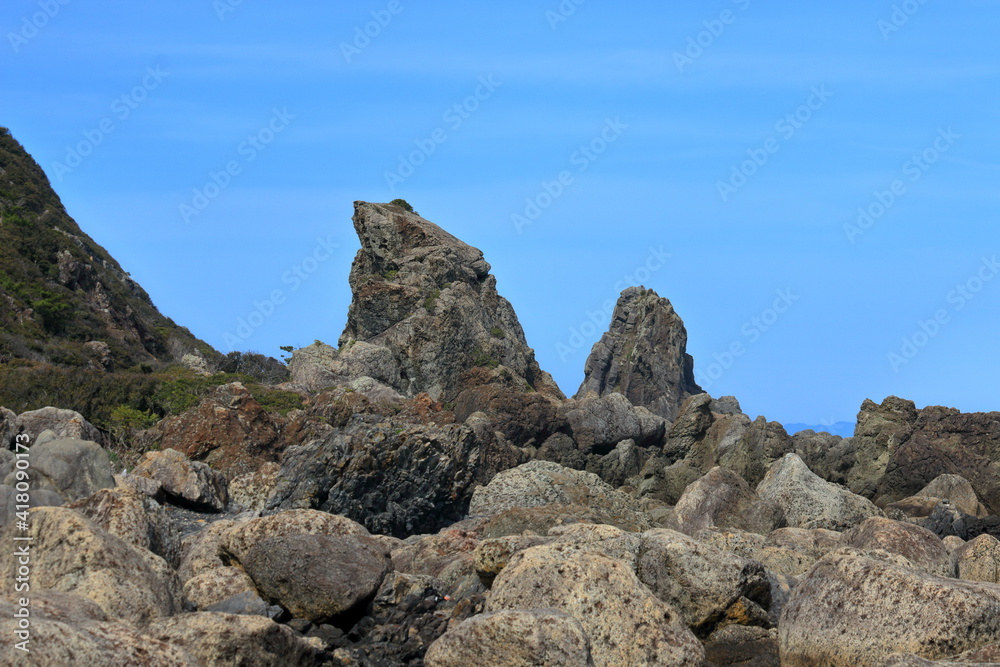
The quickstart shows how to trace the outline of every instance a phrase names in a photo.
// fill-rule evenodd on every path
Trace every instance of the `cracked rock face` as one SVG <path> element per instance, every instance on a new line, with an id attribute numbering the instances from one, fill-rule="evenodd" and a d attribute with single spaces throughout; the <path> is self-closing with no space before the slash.
<path id="1" fill-rule="evenodd" d="M 467 375 L 475 369 L 487 369 L 500 380 L 559 399 L 563 396 L 549 375 L 541 371 L 510 303 L 496 292 L 496 281 L 481 251 L 468 245 L 418 215 L 393 205 L 356 202 L 353 222 L 362 245 L 354 260 L 349 278 L 353 294 L 345 330 L 339 341 L 340 349 L 330 363 L 331 378 L 370 377 L 409 397 L 425 391 L 436 400 L 452 401 L 472 382 Z"/>
<path id="2" fill-rule="evenodd" d="M 645 407 L 670 422 L 676 417 L 682 403 L 689 397 L 703 392 L 694 380 L 693 359 L 686 351 L 687 335 L 683 322 L 669 301 L 642 287 L 630 287 L 622 292 L 615 308 L 609 329 L 594 346 L 585 364 L 585 378 L 576 395 L 580 399 L 592 391 L 601 396 L 614 392 L 621 392 L 635 405 Z"/>

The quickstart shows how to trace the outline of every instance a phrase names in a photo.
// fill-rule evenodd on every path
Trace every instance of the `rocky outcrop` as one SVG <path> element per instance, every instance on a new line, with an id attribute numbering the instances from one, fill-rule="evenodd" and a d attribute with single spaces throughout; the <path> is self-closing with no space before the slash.
<path id="1" fill-rule="evenodd" d="M 30 448 L 30 466 L 27 471 L 31 488 L 54 492 L 68 501 L 87 497 L 100 489 L 116 486 L 108 454 L 98 443 L 70 438 L 45 441 Z M 3 482 L 9 486 L 17 484 L 16 473 L 11 472 Z"/>
<path id="2" fill-rule="evenodd" d="M 473 416 L 463 424 L 418 425 L 390 420 L 375 424 L 353 421 L 324 439 L 289 448 L 285 453 L 280 480 L 265 512 L 299 508 L 316 509 L 343 515 L 357 521 L 374 533 L 402 536 L 433 532 L 465 517 L 475 485 L 488 483 L 498 471 L 514 467 L 526 459 L 524 452 L 499 439 L 487 419 Z"/>
<path id="3" fill-rule="evenodd" d="M 957 574 L 958 578 L 970 581 L 977 581 L 1000 584 L 1000 541 L 993 536 L 984 534 L 973 539 L 959 547 L 953 554 L 957 564 Z"/>
<path id="4" fill-rule="evenodd" d="M 202 511 L 222 512 L 228 504 L 228 489 L 224 476 L 204 463 L 197 461 L 191 461 L 182 453 L 172 449 L 167 449 L 163 451 L 147 452 L 139 462 L 133 472 L 135 476 L 153 479 L 160 484 L 168 500 L 172 503 Z"/>
<path id="5" fill-rule="evenodd" d="M 102 438 L 101 432 L 76 411 L 49 407 L 22 413 L 17 418 L 14 426 L 16 433 L 28 435 L 33 443 L 39 435 L 45 431 L 51 431 L 56 438 L 72 438 L 78 440 L 101 442 Z"/>
<path id="6" fill-rule="evenodd" d="M 926 574 L 910 568 L 848 552 L 834 552 L 820 560 L 800 580 L 782 614 L 779 625 L 781 665 L 791 667 L 878 667 L 894 652 L 911 653 L 927 659 L 941 658 L 1000 641 L 1000 588 L 994 585 L 968 582 Z"/>
<path id="7" fill-rule="evenodd" d="M 687 487 L 675 506 L 674 518 L 680 531 L 692 536 L 705 529 L 722 528 L 735 528 L 764 535 L 785 526 L 786 521 L 783 510 L 775 503 L 761 500 L 744 479 L 731 471 L 716 466 L 704 476 Z"/>
<path id="8" fill-rule="evenodd" d="M 673 421 L 686 398 L 703 392 L 694 380 L 693 359 L 686 351 L 687 335 L 683 322 L 668 299 L 660 297 L 654 291 L 639 287 L 629 287 L 621 293 L 613 313 L 609 329 L 594 346 L 585 364 L 585 377 L 575 397 L 584 398 L 591 394 L 603 396 L 616 392 L 623 394 L 632 404 L 645 407 L 669 422 Z"/>
<path id="9" fill-rule="evenodd" d="M 853 491 L 874 499 L 877 504 L 884 505 L 918 493 L 940 475 L 949 474 L 959 475 L 969 481 L 977 496 L 990 514 L 1000 514 L 1000 413 L 962 413 L 955 409 L 935 406 L 917 410 L 913 402 L 890 396 L 880 406 L 867 399 L 861 407 L 855 436 L 856 462 L 849 476 L 848 484 Z"/>
<path id="10" fill-rule="evenodd" d="M 141 435 L 144 446 L 176 450 L 193 460 L 207 464 L 227 476 L 231 477 L 255 471 L 262 463 L 277 461 L 281 450 L 280 434 L 282 425 L 256 401 L 242 383 L 236 382 L 214 388 L 197 406 L 178 415 L 169 416 Z"/>
<path id="11" fill-rule="evenodd" d="M 661 446 L 667 425 L 666 421 L 643 408 L 633 406 L 625 396 L 617 392 L 601 397 L 593 396 L 565 401 L 558 410 L 568 424 L 571 434 L 579 449 L 585 453 L 606 454 L 620 442 L 629 439 L 641 447 Z"/>
<path id="12" fill-rule="evenodd" d="M 338 382 L 366 375 L 408 396 L 427 391 L 434 400 L 453 401 L 468 384 L 467 372 L 480 368 L 490 369 L 500 378 L 510 376 L 522 387 L 561 399 L 561 393 L 549 375 L 540 370 L 511 305 L 497 293 L 495 279 L 481 251 L 466 244 L 420 216 L 395 205 L 355 202 L 354 225 L 361 243 L 349 276 L 354 299 L 348 309 L 348 320 L 335 354 L 325 348 L 323 363 L 328 363 L 328 375 L 317 371 L 315 358 L 307 361 L 312 370 L 297 373 L 304 379 Z"/>

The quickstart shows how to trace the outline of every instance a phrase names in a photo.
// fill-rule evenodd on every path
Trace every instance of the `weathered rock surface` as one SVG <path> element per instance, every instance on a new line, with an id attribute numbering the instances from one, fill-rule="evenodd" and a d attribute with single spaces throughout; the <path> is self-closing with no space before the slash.
<path id="1" fill-rule="evenodd" d="M 499 471 L 516 466 L 527 458 L 524 452 L 497 438 L 486 419 L 473 415 L 465 424 L 415 425 L 390 421 L 373 424 L 355 421 L 325 439 L 289 448 L 285 453 L 280 480 L 266 510 L 310 508 L 343 515 L 361 523 L 373 533 L 401 536 L 433 532 L 464 518 L 476 483 L 485 484 Z"/>
<path id="2" fill-rule="evenodd" d="M 910 523 L 901 522 L 879 517 L 872 517 L 844 533 L 840 540 L 840 546 L 866 550 L 879 549 L 905 557 L 914 567 L 930 574 L 948 577 L 954 576 L 954 568 L 950 554 L 939 538 L 928 530 Z"/>
<path id="3" fill-rule="evenodd" d="M 1000 541 L 993 536 L 984 534 L 977 537 L 956 549 L 954 554 L 957 564 L 957 574 L 960 579 L 1000 584 Z"/>
<path id="4" fill-rule="evenodd" d="M 253 546 L 240 562 L 264 599 L 273 604 L 279 604 L 294 616 L 314 622 L 337 624 L 358 615 L 375 594 L 382 582 L 383 577 L 392 569 L 389 556 L 376 541 L 360 536 L 299 535 L 266 539 Z"/>
<path id="5" fill-rule="evenodd" d="M 545 665 L 553 667 L 586 667 L 594 665 L 590 652 L 590 642 L 582 625 L 573 617 L 563 612 L 544 609 L 510 610 L 490 612 L 472 617 L 444 634 L 427 650 L 426 659 L 427 667 L 468 667 L 472 665 L 489 665 L 497 667 L 510 667 L 528 665 Z"/>
<path id="6" fill-rule="evenodd" d="M 956 509 L 966 514 L 982 518 L 989 514 L 978 498 L 970 482 L 960 475 L 945 474 L 937 477 L 925 487 L 919 491 L 915 495 L 919 497 L 933 497 L 950 501 Z"/>
<path id="7" fill-rule="evenodd" d="M 18 608 L 12 600 L 0 599 L 0 650 L 4 656 L 0 660 L 6 665 L 99 665 L 103 667 L 194 667 L 201 664 L 182 647 L 141 633 L 129 625 L 111 620 L 100 606 L 85 597 L 55 590 L 32 591 L 30 598 L 30 625 L 28 649 L 31 653 L 26 653 L 19 659 L 20 650 L 13 645 L 20 639 L 16 636 L 17 622 L 14 615 Z"/>
<path id="8" fill-rule="evenodd" d="M 693 536 L 700 530 L 715 528 L 736 528 L 765 535 L 786 524 L 783 510 L 774 503 L 761 500 L 742 477 L 721 467 L 715 467 L 704 476 L 687 487 L 677 503 L 674 514 L 679 531 Z"/>
<path id="9" fill-rule="evenodd" d="M 263 540 L 303 535 L 350 536 L 369 537 L 368 531 L 361 525 L 345 517 L 313 510 L 292 510 L 253 519 L 248 521 L 227 526 L 218 535 L 216 551 L 222 557 L 223 561 L 241 563 L 252 548 Z M 204 549 L 213 549 L 210 543 L 205 545 Z"/>
<path id="10" fill-rule="evenodd" d="M 96 442 L 67 438 L 60 438 L 32 446 L 30 450 L 29 484 L 31 488 L 54 492 L 67 500 L 75 500 L 89 496 L 100 489 L 113 487 L 115 483 L 108 453 Z M 3 482 L 10 486 L 16 485 L 16 473 L 10 472 Z"/>
<path id="11" fill-rule="evenodd" d="M 242 383 L 235 382 L 214 388 L 197 406 L 180 414 L 168 416 L 142 435 L 142 440 L 147 447 L 156 445 L 163 449 L 173 449 L 193 460 L 207 464 L 229 478 L 254 471 L 263 463 L 277 461 L 282 447 L 280 437 L 282 425 L 256 401 Z"/>
<path id="12" fill-rule="evenodd" d="M 28 535 L 33 539 L 31 546 L 31 588 L 51 589 L 78 594 L 95 602 L 112 618 L 141 626 L 155 618 L 174 614 L 180 610 L 180 584 L 176 574 L 161 557 L 131 545 L 104 530 L 74 510 L 61 507 L 43 507 L 30 510 Z M 3 576 L 3 591 L 9 594 L 13 592 L 17 562 L 13 555 L 15 544 L 9 527 L 2 538 L 5 555 L 0 570 Z"/>
<path id="13" fill-rule="evenodd" d="M 196 612 L 158 620 L 150 624 L 147 633 L 154 639 L 182 647 L 202 665 L 239 665 L 243 667 L 269 667 L 276 665 L 319 666 L 325 663 L 324 652 L 309 642 L 298 636 L 288 627 L 261 616 L 239 615 L 211 612 Z"/>
<path id="14" fill-rule="evenodd" d="M 819 559 L 840 546 L 842 533 L 823 529 L 783 528 L 769 534 L 762 546 L 753 556 L 769 569 L 787 575 L 797 576 L 804 573 Z"/>
<path id="15" fill-rule="evenodd" d="M 480 540 L 480 534 L 474 527 L 457 524 L 434 535 L 414 536 L 391 550 L 391 557 L 394 571 L 402 574 L 433 577 L 438 591 L 455 599 L 469 598 L 483 592 L 485 588 L 477 574 L 474 553 Z"/>
<path id="16" fill-rule="evenodd" d="M 852 527 L 870 517 L 883 515 L 882 511 L 865 498 L 858 496 L 839 486 L 823 480 L 810 471 L 796 454 L 788 454 L 772 465 L 757 488 L 757 494 L 761 499 L 773 502 L 783 509 L 789 527 L 824 528 L 832 530 L 842 530 Z"/>
<path id="17" fill-rule="evenodd" d="M 554 526 L 582 523 L 610 525 L 630 532 L 642 532 L 652 527 L 650 517 L 630 510 L 624 513 L 617 513 L 583 505 L 552 504 L 525 508 L 518 507 L 507 510 L 490 518 L 483 528 L 482 534 L 484 538 L 500 537 L 506 535 L 520 535 L 526 532 L 544 535 Z"/>
<path id="18" fill-rule="evenodd" d="M 646 408 L 633 406 L 622 393 L 614 392 L 602 397 L 592 396 L 565 401 L 559 408 L 560 415 L 568 422 L 572 436 L 579 449 L 586 453 L 606 454 L 621 441 L 628 439 L 643 447 L 658 446 L 662 443 L 667 424 L 664 419 L 649 412 Z"/>
<path id="19" fill-rule="evenodd" d="M 18 493 L 15 488 L 4 484 L 0 484 L 0 529 L 16 520 L 17 506 L 23 504 L 18 501 Z M 59 506 L 64 504 L 64 499 L 56 492 L 44 490 L 35 490 L 30 493 L 28 507 Z"/>
<path id="20" fill-rule="evenodd" d="M 222 566 L 206 570 L 183 581 L 183 592 L 184 600 L 198 609 L 203 610 L 220 604 L 237 596 L 249 593 L 258 596 L 256 588 L 253 581 L 240 566 Z"/>
<path id="21" fill-rule="evenodd" d="M 38 435 L 45 431 L 51 431 L 59 439 L 68 438 L 85 441 L 98 442 L 102 441 L 102 434 L 80 414 L 72 410 L 61 409 L 53 407 L 46 407 L 36 410 L 28 411 L 17 416 L 14 428 L 16 433 L 22 433 L 28 435 L 34 443 Z"/>
<path id="22" fill-rule="evenodd" d="M 969 481 L 977 496 L 990 514 L 1000 514 L 1000 413 L 963 413 L 951 408 L 933 406 L 918 410 L 913 402 L 890 396 L 880 406 L 867 399 L 861 407 L 855 436 L 856 462 L 850 473 L 848 484 L 853 491 L 872 498 L 881 506 L 918 493 L 942 474 L 957 474 Z"/>
<path id="23" fill-rule="evenodd" d="M 856 459 L 855 447 L 853 438 L 844 438 L 824 432 L 817 433 L 811 430 L 799 431 L 791 436 L 794 451 L 807 465 L 812 471 L 824 480 L 847 486 L 849 475 Z"/>
<path id="24" fill-rule="evenodd" d="M 18 415 L 7 408 L 0 406 L 0 449 L 6 450 L 14 444 L 14 439 L 17 434 L 16 420 Z"/>
<path id="25" fill-rule="evenodd" d="M 1000 640 L 1000 586 L 968 582 L 926 574 L 910 568 L 838 550 L 821 559 L 799 581 L 783 611 L 779 624 L 779 639 L 783 667 L 879 666 L 890 655 L 897 652 L 910 653 L 929 659 L 942 658 Z"/>
<path id="26" fill-rule="evenodd" d="M 643 535 L 639 553 L 637 568 L 639 579 L 648 586 L 658 598 L 670 604 L 679 611 L 687 624 L 699 635 L 706 636 L 720 624 L 731 623 L 746 625 L 770 625 L 767 614 L 770 603 L 770 585 L 763 566 L 759 563 L 714 548 L 675 531 L 656 529 Z"/>
<path id="27" fill-rule="evenodd" d="M 670 422 L 674 420 L 684 399 L 703 392 L 694 380 L 693 359 L 686 351 L 687 335 L 683 322 L 668 299 L 660 297 L 654 291 L 639 287 L 630 287 L 621 292 L 613 313 L 609 329 L 594 346 L 585 364 L 585 377 L 575 397 L 584 398 L 592 392 L 600 397 L 619 391 L 634 405 L 645 407 Z"/>
<path id="28" fill-rule="evenodd" d="M 133 471 L 134 475 L 154 479 L 160 484 L 169 502 L 201 511 L 222 512 L 228 504 L 228 489 L 225 477 L 204 463 L 190 460 L 181 452 L 171 449 L 161 451 L 147 452 Z"/>
<path id="29" fill-rule="evenodd" d="M 179 535 L 171 519 L 160 505 L 149 497 L 130 489 L 119 488 L 103 489 L 88 497 L 69 505 L 71 509 L 78 511 L 103 529 L 136 547 L 147 550 L 161 557 L 172 567 L 176 568 L 180 564 L 181 544 Z"/>
<path id="30" fill-rule="evenodd" d="M 362 243 L 351 268 L 350 281 L 353 294 L 346 326 L 335 355 L 325 348 L 331 380 L 368 376 L 410 397 L 425 391 L 436 400 L 453 401 L 465 386 L 465 373 L 478 367 L 500 367 L 533 390 L 560 398 L 561 394 L 549 375 L 540 370 L 511 305 L 496 292 L 496 281 L 481 251 L 466 244 L 420 216 L 393 205 L 355 202 L 354 226 Z"/>
<path id="31" fill-rule="evenodd" d="M 262 511 L 273 494 L 278 481 L 281 469 L 280 464 L 269 462 L 264 464 L 256 471 L 239 476 L 231 480 L 228 486 L 230 502 L 247 510 L 258 512 Z"/>
<path id="32" fill-rule="evenodd" d="M 554 463 L 545 461 L 531 461 L 516 468 L 499 473 L 486 486 L 475 489 L 468 512 L 472 516 L 493 516 L 514 508 L 529 508 L 557 504 L 586 506 L 613 516 L 630 517 L 638 521 L 642 513 L 641 509 L 633 498 L 613 489 L 594 474 L 569 469 Z"/>
<path id="33" fill-rule="evenodd" d="M 714 632 L 706 643 L 706 656 L 710 665 L 721 667 L 736 665 L 742 667 L 779 667 L 780 663 L 777 636 L 777 631 L 754 626 L 728 625 Z"/>
<path id="34" fill-rule="evenodd" d="M 318 340 L 312 344 L 294 351 L 288 365 L 291 383 L 303 385 L 310 391 L 318 392 L 337 384 L 337 379 L 332 370 L 337 359 L 337 350 L 329 345 Z"/>
<path id="35" fill-rule="evenodd" d="M 569 555 L 557 545 L 530 548 L 517 554 L 496 579 L 488 606 L 489 611 L 538 609 L 543 608 L 563 611 L 579 621 L 591 642 L 591 655 L 596 666 L 625 665 L 704 665 L 704 650 L 676 610 L 653 595 L 639 580 L 630 567 L 601 553 L 590 551 L 578 551 Z"/>

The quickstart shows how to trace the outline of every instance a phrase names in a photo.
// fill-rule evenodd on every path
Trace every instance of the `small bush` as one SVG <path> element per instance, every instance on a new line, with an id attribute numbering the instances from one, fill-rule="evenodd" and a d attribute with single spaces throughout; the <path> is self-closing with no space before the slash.
<path id="1" fill-rule="evenodd" d="M 390 204 L 393 205 L 398 206 L 411 213 L 416 213 L 413 208 L 405 199 L 398 198 L 391 201 Z"/>
<path id="2" fill-rule="evenodd" d="M 429 312 L 433 312 L 436 302 L 440 295 L 441 289 L 434 289 L 431 293 L 425 300 L 423 305 L 425 309 Z"/>

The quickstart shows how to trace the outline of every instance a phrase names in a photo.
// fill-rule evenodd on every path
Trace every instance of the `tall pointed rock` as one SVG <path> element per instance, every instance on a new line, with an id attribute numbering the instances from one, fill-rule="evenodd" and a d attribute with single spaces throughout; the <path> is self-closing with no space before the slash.
<path id="1" fill-rule="evenodd" d="M 686 398 L 703 392 L 694 380 L 693 359 L 686 351 L 687 333 L 683 323 L 668 299 L 660 297 L 654 291 L 639 287 L 630 287 L 622 292 L 614 310 L 609 329 L 593 347 L 585 366 L 585 377 L 576 395 L 580 399 L 592 392 L 602 396 L 615 392 L 621 393 L 635 405 L 642 406 L 672 422 Z"/>
<path id="2" fill-rule="evenodd" d="M 409 396 L 425 391 L 437 400 L 452 401 L 467 385 L 495 380 L 555 397 L 562 397 L 551 376 L 541 371 L 510 303 L 496 292 L 496 281 L 481 251 L 465 243 L 420 216 L 396 205 L 355 202 L 354 226 L 361 242 L 349 278 L 354 298 L 348 310 L 348 321 L 331 364 L 332 378 L 349 378 L 367 375 Z"/>

